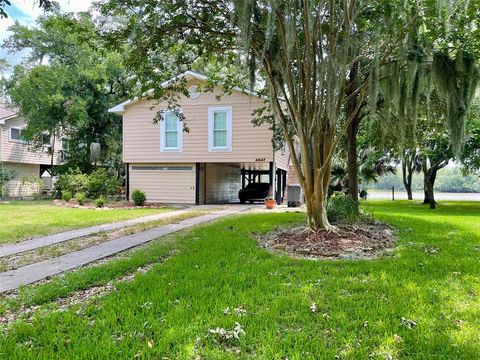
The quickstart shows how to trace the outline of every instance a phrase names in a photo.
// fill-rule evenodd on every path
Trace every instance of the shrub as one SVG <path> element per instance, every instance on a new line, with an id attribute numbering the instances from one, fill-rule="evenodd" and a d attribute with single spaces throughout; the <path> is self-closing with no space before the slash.
<path id="1" fill-rule="evenodd" d="M 71 169 L 66 173 L 59 176 L 55 184 L 55 191 L 57 194 L 61 193 L 65 190 L 70 192 L 73 196 L 79 192 L 86 192 L 88 187 L 88 175 L 84 174 L 77 168 Z"/>
<path id="2" fill-rule="evenodd" d="M 32 194 L 34 197 L 38 197 L 42 192 L 43 189 L 45 189 L 45 184 L 41 178 L 39 176 L 35 175 L 29 175 L 22 178 L 22 187 L 24 190 L 28 189 Z"/>
<path id="3" fill-rule="evenodd" d="M 360 216 L 360 212 L 358 203 L 348 195 L 341 193 L 334 193 L 328 200 L 327 210 L 328 218 L 332 223 L 345 223 L 350 224 L 355 222 L 359 220 Z"/>
<path id="4" fill-rule="evenodd" d="M 89 175 L 81 173 L 81 171 L 77 168 L 75 169 L 70 169 L 67 173 L 60 175 L 55 184 L 55 189 L 57 196 L 64 190 L 69 191 L 74 195 L 80 192 L 84 192 L 89 198 L 95 199 L 101 196 L 108 197 L 115 195 L 116 192 L 121 183 L 111 172 L 106 169 L 102 168 L 97 169 Z"/>
<path id="5" fill-rule="evenodd" d="M 111 172 L 103 168 L 98 168 L 88 176 L 87 194 L 92 198 L 97 198 L 101 196 L 107 197 L 115 195 L 117 189 L 121 184 Z"/>
<path id="6" fill-rule="evenodd" d="M 62 192 L 62 199 L 67 202 L 69 202 L 72 198 L 72 193 L 70 191 L 64 190 Z"/>
<path id="7" fill-rule="evenodd" d="M 139 206 L 143 206 L 145 204 L 146 200 L 146 196 L 144 192 L 140 190 L 136 189 L 132 191 L 132 199 L 135 205 Z"/>
<path id="8" fill-rule="evenodd" d="M 86 194 L 83 192 L 78 192 L 75 197 L 75 198 L 79 205 L 83 205 L 86 201 Z"/>
<path id="9" fill-rule="evenodd" d="M 96 207 L 101 208 L 105 205 L 105 198 L 102 196 L 101 196 L 95 200 Z"/>

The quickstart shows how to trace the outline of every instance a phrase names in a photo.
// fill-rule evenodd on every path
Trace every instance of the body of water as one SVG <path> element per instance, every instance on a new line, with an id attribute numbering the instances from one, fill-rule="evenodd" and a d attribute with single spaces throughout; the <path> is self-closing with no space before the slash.
<path id="1" fill-rule="evenodd" d="M 459 193 L 435 192 L 435 198 L 437 201 L 446 200 L 450 201 L 451 200 L 474 201 L 480 201 L 480 193 Z M 392 199 L 392 192 L 390 191 L 369 190 L 367 199 Z M 399 191 L 395 190 L 395 200 L 407 200 L 407 193 L 403 191 Z M 424 192 L 413 192 L 413 200 L 424 200 Z"/>

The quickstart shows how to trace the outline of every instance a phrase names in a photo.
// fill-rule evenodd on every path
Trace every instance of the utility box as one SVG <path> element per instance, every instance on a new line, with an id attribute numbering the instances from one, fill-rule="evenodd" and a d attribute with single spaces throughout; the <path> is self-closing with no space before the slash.
<path id="1" fill-rule="evenodd" d="M 288 207 L 299 207 L 301 203 L 302 197 L 302 190 L 300 186 L 298 185 L 289 185 L 287 191 L 288 194 L 287 199 L 287 203 Z"/>

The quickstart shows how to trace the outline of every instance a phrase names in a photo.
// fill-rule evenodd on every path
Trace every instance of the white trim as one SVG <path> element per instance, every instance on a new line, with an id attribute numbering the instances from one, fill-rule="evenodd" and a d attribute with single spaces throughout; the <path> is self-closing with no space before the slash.
<path id="1" fill-rule="evenodd" d="M 167 88 L 172 85 L 176 83 L 180 79 L 187 78 L 187 80 L 194 79 L 201 81 L 207 81 L 208 77 L 202 74 L 195 72 L 191 71 L 187 71 L 182 74 L 176 76 L 162 83 L 161 86 L 163 88 Z M 141 98 L 137 97 L 133 99 L 125 101 L 107 110 L 112 113 L 122 114 L 125 112 L 126 106 L 139 102 L 142 98 L 149 95 L 153 93 L 153 88 L 144 93 Z M 260 95 L 255 91 L 239 88 L 241 87 L 234 87 L 233 90 L 238 91 L 251 96 L 260 97 L 268 100 L 268 98 Z"/>
<path id="2" fill-rule="evenodd" d="M 166 134 L 166 122 L 165 115 L 170 114 L 177 115 L 172 111 L 162 111 L 162 118 L 160 126 L 160 152 L 182 152 L 183 142 L 183 124 L 181 120 L 176 115 L 177 121 L 177 147 L 173 148 L 168 148 L 165 146 L 166 140 L 165 136 Z M 182 110 L 177 110 L 180 112 Z"/>
<path id="3" fill-rule="evenodd" d="M 19 130 L 19 134 L 21 135 L 21 133 L 24 128 L 25 127 L 11 126 L 10 126 L 8 130 L 8 133 L 9 141 L 12 142 L 24 144 L 27 143 L 25 140 L 13 139 L 11 136 L 11 130 L 14 129 Z"/>
<path id="4" fill-rule="evenodd" d="M 1 124 L 5 125 L 5 121 L 8 120 L 18 117 L 18 114 L 14 113 L 16 114 L 10 115 L 1 119 L 0 120 L 0 124 Z"/>
<path id="5" fill-rule="evenodd" d="M 208 107 L 208 152 L 232 152 L 232 106 L 219 106 L 217 107 Z M 213 141 L 214 143 L 214 138 L 213 134 L 214 128 L 214 113 L 218 111 L 225 111 L 227 114 L 227 147 L 215 147 Z"/>

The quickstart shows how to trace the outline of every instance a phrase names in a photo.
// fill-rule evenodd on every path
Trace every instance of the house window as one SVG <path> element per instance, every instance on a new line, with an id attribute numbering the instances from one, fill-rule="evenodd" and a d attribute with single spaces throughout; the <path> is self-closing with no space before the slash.
<path id="1" fill-rule="evenodd" d="M 51 137 L 50 135 L 46 133 L 42 133 L 42 145 L 46 146 L 50 146 L 51 144 Z"/>
<path id="2" fill-rule="evenodd" d="M 209 110 L 209 151 L 232 151 L 232 111 L 231 107 L 210 107 Z"/>
<path id="3" fill-rule="evenodd" d="M 181 151 L 182 143 L 182 126 L 181 122 L 176 114 L 172 112 L 168 111 L 163 113 L 163 120 L 161 123 L 161 151 Z"/>
<path id="4" fill-rule="evenodd" d="M 25 141 L 22 135 L 22 130 L 21 128 L 17 128 L 11 127 L 10 130 L 10 140 L 19 142 L 23 142 Z"/>

